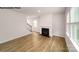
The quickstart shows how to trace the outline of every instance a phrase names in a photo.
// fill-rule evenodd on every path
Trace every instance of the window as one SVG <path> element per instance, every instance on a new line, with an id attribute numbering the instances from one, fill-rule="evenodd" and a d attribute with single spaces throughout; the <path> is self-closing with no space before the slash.
<path id="1" fill-rule="evenodd" d="M 67 15 L 67 32 L 72 39 L 73 37 L 73 39 L 79 46 L 79 8 L 74 7 L 73 9 L 72 7 L 70 11 Z"/>
<path id="2" fill-rule="evenodd" d="M 33 27 L 37 27 L 37 20 L 34 20 L 33 23 Z"/>

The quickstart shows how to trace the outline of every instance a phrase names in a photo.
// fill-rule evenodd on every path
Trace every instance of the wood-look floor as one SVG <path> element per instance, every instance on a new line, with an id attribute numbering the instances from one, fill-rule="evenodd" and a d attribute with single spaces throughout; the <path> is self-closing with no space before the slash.
<path id="1" fill-rule="evenodd" d="M 39 33 L 33 32 L 32 34 L 18 38 L 14 40 L 12 40 L 2 44 L 0 44 L 0 52 L 26 52 L 24 51 L 31 52 L 68 52 L 68 51 L 65 40 L 63 37 L 54 36 L 51 38 L 40 35 Z"/>

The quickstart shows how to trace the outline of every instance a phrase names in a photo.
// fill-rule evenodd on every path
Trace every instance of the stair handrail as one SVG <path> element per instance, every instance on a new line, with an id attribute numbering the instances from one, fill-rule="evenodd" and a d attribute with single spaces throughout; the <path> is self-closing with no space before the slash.
<path id="1" fill-rule="evenodd" d="M 32 25 L 31 25 L 26 21 L 27 26 L 29 26 L 29 28 L 27 27 L 29 31 L 33 32 L 32 31 Z"/>

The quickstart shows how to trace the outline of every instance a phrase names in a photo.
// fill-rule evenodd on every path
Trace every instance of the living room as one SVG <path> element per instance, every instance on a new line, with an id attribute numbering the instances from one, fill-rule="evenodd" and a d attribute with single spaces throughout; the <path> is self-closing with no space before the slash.
<path id="1" fill-rule="evenodd" d="M 33 52 L 39 51 L 37 52 L 42 51 L 40 52 L 44 51 L 48 51 L 55 52 L 60 51 L 60 52 L 77 51 L 73 44 L 66 36 L 66 20 L 67 22 L 66 18 L 67 12 L 69 8 L 65 7 L 11 7 L 7 8 L 9 7 L 4 8 L 6 7 L 1 7 L 0 12 L 0 37 L 1 35 L 0 40 L 0 51 L 7 51 L 5 52 L 10 51 L 8 52 L 12 51 L 16 51 L 14 52 L 21 51 L 35 51 Z"/>

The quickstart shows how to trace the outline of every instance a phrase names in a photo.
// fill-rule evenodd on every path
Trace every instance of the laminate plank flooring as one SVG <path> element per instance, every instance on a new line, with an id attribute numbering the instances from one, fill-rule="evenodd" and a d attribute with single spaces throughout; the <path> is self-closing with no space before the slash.
<path id="1" fill-rule="evenodd" d="M 0 52 L 68 52 L 68 50 L 65 40 L 65 38 L 56 36 L 51 37 L 53 38 L 43 36 L 36 32 L 31 32 L 33 33 L 19 38 L 17 38 L 13 40 L 0 44 Z"/>

